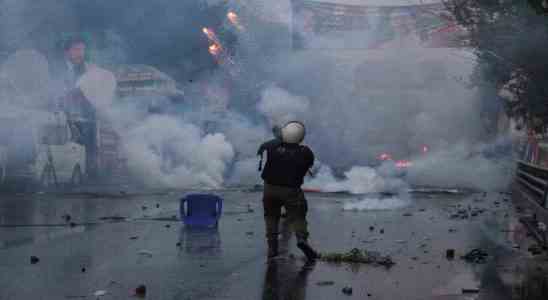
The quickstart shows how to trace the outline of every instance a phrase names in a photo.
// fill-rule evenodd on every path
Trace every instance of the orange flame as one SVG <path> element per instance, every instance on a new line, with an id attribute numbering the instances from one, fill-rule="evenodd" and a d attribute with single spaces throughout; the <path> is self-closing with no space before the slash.
<path id="1" fill-rule="evenodd" d="M 392 158 L 390 154 L 386 153 L 382 153 L 379 157 L 379 159 L 384 161 L 389 160 L 393 159 Z"/>
<path id="2" fill-rule="evenodd" d="M 202 30 L 205 35 L 206 35 L 210 42 L 217 44 L 221 44 L 215 33 L 212 29 L 205 27 Z"/>
<path id="3" fill-rule="evenodd" d="M 396 162 L 396 167 L 399 168 L 407 168 L 412 166 L 412 162 L 411 162 L 407 160 L 400 160 Z"/>
<path id="4" fill-rule="evenodd" d="M 220 45 L 216 44 L 211 44 L 208 49 L 210 54 L 214 56 L 219 56 L 222 51 L 222 47 Z"/>
<path id="5" fill-rule="evenodd" d="M 227 14 L 227 18 L 232 25 L 233 25 L 240 30 L 244 29 L 242 28 L 244 27 L 240 24 L 239 17 L 235 12 L 231 11 L 230 10 Z"/>

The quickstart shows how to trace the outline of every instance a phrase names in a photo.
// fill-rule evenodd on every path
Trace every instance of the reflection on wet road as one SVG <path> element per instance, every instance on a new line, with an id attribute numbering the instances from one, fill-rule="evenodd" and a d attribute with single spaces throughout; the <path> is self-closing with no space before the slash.
<path id="1" fill-rule="evenodd" d="M 311 244 L 324 252 L 344 252 L 356 247 L 391 255 L 396 265 L 389 270 L 367 265 L 328 264 L 323 262 L 306 264 L 294 241 L 289 225 L 284 221 L 281 226 L 280 244 L 281 258 L 266 264 L 263 218 L 259 192 L 220 191 L 225 200 L 225 212 L 217 229 L 192 229 L 182 226 L 177 219 L 179 193 L 138 194 L 121 196 L 38 194 L 2 197 L 0 208 L 0 299 L 68 299 L 72 297 L 86 297 L 91 300 L 95 291 L 107 291 L 101 299 L 131 299 L 136 286 L 147 285 L 147 299 L 354 299 L 473 299 L 494 300 L 517 299 L 530 300 L 545 299 L 547 293 L 546 260 L 542 256 L 532 257 L 527 252 L 530 240 L 512 212 L 511 203 L 498 193 L 488 194 L 447 195 L 415 194 L 407 206 L 383 210 L 343 211 L 343 205 L 364 199 L 348 195 L 308 194 L 310 210 Z M 476 247 L 489 254 L 484 264 L 469 263 L 459 258 Z M 455 259 L 447 260 L 447 249 L 455 249 Z M 354 290 L 351 295 L 342 294 L 342 288 L 349 286 Z M 38 264 L 30 264 L 30 256 L 38 256 Z"/>

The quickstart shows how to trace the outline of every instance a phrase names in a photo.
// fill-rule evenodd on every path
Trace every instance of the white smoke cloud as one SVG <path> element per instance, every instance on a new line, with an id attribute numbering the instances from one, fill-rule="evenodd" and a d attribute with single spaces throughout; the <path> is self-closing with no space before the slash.
<path id="1" fill-rule="evenodd" d="M 315 50 L 291 51 L 292 18 L 290 1 L 265 1 L 231 0 L 246 30 L 234 30 L 238 37 L 238 49 L 234 49 L 236 66 L 221 66 L 219 71 L 230 78 L 213 75 L 203 80 L 213 93 L 205 96 L 211 106 L 229 108 L 253 113 L 244 115 L 235 113 L 208 114 L 207 118 L 216 122 L 217 128 L 209 134 L 204 134 L 200 104 L 192 106 L 187 103 L 206 101 L 199 94 L 178 107 L 181 111 L 188 108 L 193 111 L 167 116 L 152 116 L 133 106 L 113 108 L 112 118 L 125 143 L 132 173 L 150 186 L 184 187 L 202 185 L 217 188 L 228 182 L 235 184 L 254 184 L 258 182 L 256 149 L 265 140 L 271 138 L 270 126 L 294 119 L 303 120 L 307 127 L 306 143 L 313 149 L 317 157 L 338 172 L 347 170 L 342 178 L 336 178 L 327 166 L 322 166 L 317 177 L 306 182 L 307 187 L 320 187 L 326 191 L 347 191 L 353 193 L 371 193 L 383 191 L 400 191 L 406 184 L 383 167 L 377 170 L 371 168 L 380 153 L 388 152 L 396 159 L 412 159 L 423 145 L 428 145 L 433 152 L 415 162 L 407 177 L 411 184 L 425 185 L 497 188 L 506 183 L 505 169 L 499 164 L 479 156 L 470 158 L 466 155 L 482 139 L 478 97 L 475 90 L 470 90 L 455 78 L 468 76 L 474 66 L 471 60 L 458 56 L 470 52 L 450 49 L 430 49 L 413 47 L 390 50 L 340 49 L 335 51 Z M 28 5 L 10 0 L 3 7 L 10 13 L 0 21 L 3 43 L 20 46 L 20 40 L 35 28 L 47 14 L 32 20 L 23 19 Z M 121 36 L 114 34 L 109 39 L 115 45 L 97 55 L 105 61 L 124 59 L 129 48 Z M 60 4 L 53 5 L 47 12 L 62 11 L 61 15 L 72 16 L 71 10 Z M 328 38 L 321 39 L 325 49 L 341 41 Z M 44 63 L 37 60 L 29 70 L 43 70 Z M 231 91 L 221 89 L 225 82 L 231 82 Z M 11 79 L 17 72 L 9 71 Z M 237 68 L 239 72 L 231 72 L 230 68 Z M 42 80 L 33 80 L 30 86 Z"/>
<path id="2" fill-rule="evenodd" d="M 363 166 L 354 167 L 344 173 L 344 179 L 339 179 L 335 178 L 331 170 L 328 166 L 322 165 L 315 176 L 305 182 L 304 187 L 310 189 L 317 189 L 326 192 L 348 192 L 354 194 L 360 194 L 386 192 L 392 192 L 397 193 L 403 191 L 407 186 L 405 182 L 400 179 L 392 177 L 384 177 L 376 170 L 372 168 Z"/>
<path id="3" fill-rule="evenodd" d="M 125 128 L 122 138 L 126 147 L 130 171 L 150 187 L 163 187 L 180 188 L 197 187 L 218 188 L 222 186 L 227 165 L 233 158 L 234 150 L 223 134 L 210 134 L 203 136 L 199 128 L 192 124 L 186 123 L 169 116 L 150 116 L 143 120 L 134 128 Z"/>
<path id="4" fill-rule="evenodd" d="M 310 104 L 309 100 L 301 96 L 292 95 L 287 91 L 276 86 L 272 86 L 263 90 L 261 101 L 257 104 L 258 111 L 268 118 L 272 125 L 276 124 L 281 125 L 293 120 L 302 119 L 304 114 L 309 110 Z"/>
<path id="5" fill-rule="evenodd" d="M 345 203 L 343 206 L 343 210 L 350 211 L 356 211 L 379 210 L 386 210 L 397 209 L 405 207 L 411 204 L 411 200 L 408 198 L 393 197 L 381 198 L 377 198 L 367 197 L 363 199 L 355 202 Z"/>
<path id="6" fill-rule="evenodd" d="M 505 156 L 500 159 L 489 159 L 480 151 L 491 145 L 485 145 L 473 147 L 465 144 L 459 144 L 449 148 L 445 148 L 423 156 L 414 161 L 412 166 L 408 170 L 407 179 L 411 184 L 421 186 L 450 187 L 472 188 L 482 190 L 503 190 L 509 185 L 513 176 L 513 161 L 509 157 Z"/>

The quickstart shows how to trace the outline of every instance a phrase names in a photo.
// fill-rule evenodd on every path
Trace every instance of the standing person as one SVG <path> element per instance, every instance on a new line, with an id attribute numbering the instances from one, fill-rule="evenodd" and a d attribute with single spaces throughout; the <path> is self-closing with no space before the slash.
<path id="1" fill-rule="evenodd" d="M 309 234 L 307 228 L 306 214 L 307 210 L 307 202 L 301 188 L 305 176 L 314 163 L 314 155 L 310 148 L 301 144 L 305 135 L 305 127 L 301 122 L 293 121 L 286 124 L 281 130 L 281 140 L 272 140 L 261 145 L 259 151 L 264 148 L 267 152 L 267 160 L 261 176 L 264 181 L 264 188 L 263 201 L 266 230 L 266 237 L 268 245 L 268 258 L 275 258 L 278 254 L 278 230 L 282 206 L 286 210 L 297 239 L 297 245 L 310 261 L 318 258 L 318 254 L 307 242 Z"/>
<path id="2" fill-rule="evenodd" d="M 89 70 L 95 66 L 87 62 L 87 41 L 82 35 L 74 35 L 65 40 L 62 45 L 62 59 L 56 63 L 51 71 L 52 77 L 57 79 L 60 82 L 62 90 L 61 99 L 61 105 L 66 113 L 76 142 L 85 146 L 86 150 L 86 171 L 88 178 L 95 179 L 97 176 L 97 155 L 98 151 L 97 138 L 97 122 L 96 107 L 83 94 L 77 85 L 80 78 Z"/>
<path id="3" fill-rule="evenodd" d="M 75 87 L 78 80 L 86 71 L 90 67 L 88 62 L 86 60 L 87 42 L 83 37 L 76 35 L 65 40 L 62 45 L 63 51 L 63 57 L 62 61 L 58 62 L 53 71 L 53 76 L 62 79 L 66 89 L 72 89 Z"/>

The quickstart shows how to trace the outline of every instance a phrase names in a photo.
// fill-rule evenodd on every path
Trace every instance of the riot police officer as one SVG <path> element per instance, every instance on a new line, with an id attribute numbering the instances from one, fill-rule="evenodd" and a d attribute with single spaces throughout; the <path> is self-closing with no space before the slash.
<path id="1" fill-rule="evenodd" d="M 304 194 L 301 188 L 305 176 L 314 163 L 314 155 L 310 148 L 301 144 L 305 136 L 305 127 L 303 123 L 296 121 L 291 121 L 281 128 L 281 136 L 265 143 L 259 148 L 259 155 L 263 151 L 267 151 L 267 159 L 261 176 L 264 181 L 263 203 L 268 247 L 268 258 L 275 258 L 278 254 L 278 229 L 282 207 L 284 207 L 297 239 L 297 245 L 303 252 L 309 261 L 318 258 L 318 254 L 308 243 L 308 233 L 306 217 L 308 207 Z"/>

